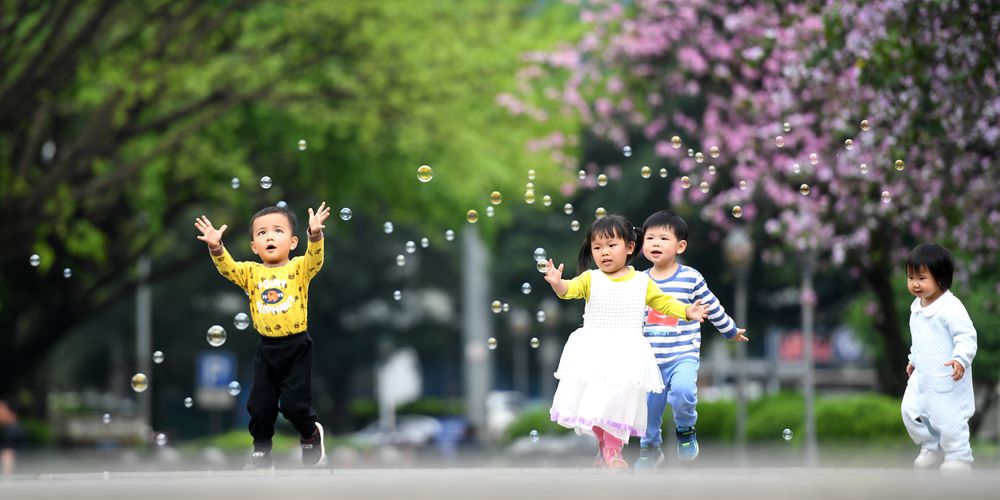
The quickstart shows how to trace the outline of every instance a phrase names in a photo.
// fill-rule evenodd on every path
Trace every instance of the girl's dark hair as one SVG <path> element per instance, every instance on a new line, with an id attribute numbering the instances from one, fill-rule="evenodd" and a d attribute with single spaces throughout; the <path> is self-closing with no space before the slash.
<path id="1" fill-rule="evenodd" d="M 949 251 L 942 246 L 934 243 L 923 243 L 914 248 L 911 252 L 906 262 L 905 268 L 908 272 L 913 271 L 917 271 L 922 268 L 926 267 L 933 277 L 942 291 L 949 290 L 953 279 L 954 263 Z"/>
<path id="2" fill-rule="evenodd" d="M 249 231 L 251 235 L 251 240 L 253 237 L 253 225 L 257 218 L 274 213 L 279 213 L 285 215 L 289 222 L 290 226 L 291 235 L 295 235 L 296 227 L 296 218 L 294 214 L 285 207 L 271 206 L 260 210 L 251 218 Z"/>
<path id="3" fill-rule="evenodd" d="M 626 218 L 620 215 L 607 215 L 607 216 L 596 219 L 587 233 L 581 245 L 578 257 L 577 266 L 578 274 L 588 270 L 593 262 L 591 249 L 592 239 L 596 236 L 613 237 L 617 236 L 622 238 L 626 245 L 631 242 L 635 244 L 635 248 L 626 260 L 626 264 L 637 255 L 641 253 L 642 238 L 640 230 L 632 225 Z"/>

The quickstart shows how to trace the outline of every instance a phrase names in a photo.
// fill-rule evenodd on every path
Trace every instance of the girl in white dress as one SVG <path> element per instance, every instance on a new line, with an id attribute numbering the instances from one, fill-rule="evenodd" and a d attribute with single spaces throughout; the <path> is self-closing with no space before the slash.
<path id="1" fill-rule="evenodd" d="M 571 334 L 565 345 L 555 376 L 559 381 L 550 412 L 552 420 L 581 434 L 595 434 L 599 443 L 599 459 L 609 468 L 628 468 L 620 450 L 631 436 L 643 436 L 646 430 L 647 392 L 662 392 L 664 384 L 649 343 L 641 334 L 646 305 L 662 313 L 682 319 L 703 321 L 708 312 L 699 300 L 689 306 L 664 293 L 643 273 L 639 273 L 626 264 L 637 253 L 642 240 L 638 230 L 622 216 L 610 215 L 594 221 L 582 244 L 577 267 L 585 271 L 571 280 L 562 279 L 563 263 L 557 267 L 549 259 L 545 279 L 561 299 L 584 298 L 586 302 L 583 326 Z M 597 264 L 598 270 L 589 269 L 591 264 Z"/>

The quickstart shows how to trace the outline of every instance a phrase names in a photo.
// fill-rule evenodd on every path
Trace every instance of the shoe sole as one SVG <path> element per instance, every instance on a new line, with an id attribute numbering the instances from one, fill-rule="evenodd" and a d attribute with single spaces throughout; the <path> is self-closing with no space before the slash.
<path id="1" fill-rule="evenodd" d="M 325 452 L 325 443 L 324 428 L 320 423 L 316 422 L 316 426 L 318 430 L 319 435 L 320 457 L 314 466 L 321 466 L 326 464 L 327 456 Z"/>

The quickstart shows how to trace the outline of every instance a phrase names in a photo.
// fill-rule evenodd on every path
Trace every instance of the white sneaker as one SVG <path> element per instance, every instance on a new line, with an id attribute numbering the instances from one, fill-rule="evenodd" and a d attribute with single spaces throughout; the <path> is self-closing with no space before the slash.
<path id="1" fill-rule="evenodd" d="M 913 462 L 915 468 L 921 469 L 925 469 L 933 467 L 943 458 L 943 454 L 938 450 L 933 450 L 922 448 L 920 452 Z"/>
<path id="2" fill-rule="evenodd" d="M 942 463 L 940 469 L 942 473 L 967 473 L 972 471 L 972 463 L 958 460 L 947 460 Z"/>

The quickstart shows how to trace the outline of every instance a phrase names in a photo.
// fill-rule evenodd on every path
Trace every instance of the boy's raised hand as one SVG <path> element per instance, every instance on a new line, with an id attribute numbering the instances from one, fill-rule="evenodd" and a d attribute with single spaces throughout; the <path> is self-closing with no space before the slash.
<path id="1" fill-rule="evenodd" d="M 701 299 L 697 299 L 691 305 L 686 308 L 685 312 L 688 320 L 696 320 L 703 323 L 708 314 L 707 306 L 701 305 Z"/>
<path id="2" fill-rule="evenodd" d="M 209 219 L 204 215 L 196 219 L 195 226 L 202 234 L 201 236 L 197 236 L 197 239 L 204 241 L 208 246 L 210 250 L 218 249 L 222 244 L 222 236 L 228 226 L 224 224 L 220 228 L 215 229 Z"/>
<path id="3" fill-rule="evenodd" d="M 318 234 L 321 230 L 325 228 L 324 222 L 330 216 L 330 207 L 325 206 L 327 205 L 323 201 L 314 213 L 312 208 L 308 208 L 309 220 L 308 233 L 310 236 Z"/>
<path id="4" fill-rule="evenodd" d="M 737 329 L 736 335 L 729 340 L 733 342 L 748 342 L 749 339 L 744 334 L 746 330 L 744 329 Z"/>
<path id="5" fill-rule="evenodd" d="M 553 261 L 550 259 L 548 259 L 548 265 L 546 269 L 544 277 L 545 281 L 552 285 L 556 285 L 560 283 L 562 279 L 563 265 L 562 263 L 558 267 L 555 267 Z"/>

